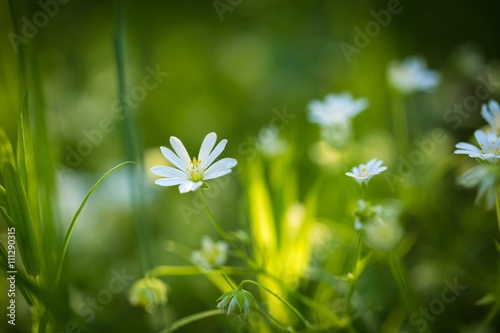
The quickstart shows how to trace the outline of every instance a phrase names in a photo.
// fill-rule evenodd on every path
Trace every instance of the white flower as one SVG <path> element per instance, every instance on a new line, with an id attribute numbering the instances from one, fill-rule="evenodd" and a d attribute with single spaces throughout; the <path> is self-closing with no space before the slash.
<path id="1" fill-rule="evenodd" d="M 389 64 L 387 73 L 389 82 L 395 89 L 401 93 L 406 94 L 412 93 L 416 91 L 427 91 L 437 86 L 440 81 L 440 76 L 436 71 L 426 70 L 427 63 L 423 58 L 416 56 L 412 57 L 408 57 L 401 62 L 393 61 Z"/>
<path id="2" fill-rule="evenodd" d="M 270 127 L 265 127 L 260 130 L 256 144 L 257 149 L 259 149 L 265 156 L 270 157 L 274 157 L 282 154 L 287 151 L 288 147 L 287 142 L 281 139 L 279 135 L 279 131 Z"/>
<path id="3" fill-rule="evenodd" d="M 493 132 L 498 133 L 498 132 L 500 128 L 500 105 L 494 100 L 490 100 L 487 104 L 483 104 L 481 111 L 482 116 L 488 123 L 491 127 Z"/>
<path id="4" fill-rule="evenodd" d="M 489 164 L 491 165 L 478 165 L 467 172 L 458 178 L 458 183 L 468 188 L 478 187 L 478 193 L 476 199 L 476 204 L 479 204 L 484 199 L 486 208 L 491 209 L 495 205 L 497 192 L 496 191 L 496 187 L 499 177 L 499 173 L 496 166 Z"/>
<path id="5" fill-rule="evenodd" d="M 477 147 L 469 143 L 463 142 L 457 143 L 456 146 L 455 154 L 466 154 L 472 158 L 478 158 L 492 163 L 496 163 L 500 158 L 500 139 L 495 133 L 491 132 L 486 133 L 482 130 L 476 130 L 474 135 L 478 143 L 480 148 Z"/>
<path id="6" fill-rule="evenodd" d="M 370 203 L 360 199 L 357 203 L 357 207 L 354 213 L 356 218 L 355 221 L 355 229 L 358 230 L 364 229 L 366 233 L 365 242 L 373 248 L 383 251 L 389 251 L 395 248 L 399 243 L 403 235 L 403 229 L 398 221 L 399 216 L 401 212 L 401 204 L 397 201 L 389 201 L 381 205 L 377 205 L 375 206 Z"/>
<path id="7" fill-rule="evenodd" d="M 191 258 L 193 263 L 200 266 L 205 269 L 212 269 L 218 267 L 223 266 L 227 260 L 228 244 L 222 241 L 215 243 L 212 240 L 209 236 L 204 236 L 201 240 L 201 251 L 193 251 Z"/>
<path id="8" fill-rule="evenodd" d="M 310 102 L 308 106 L 309 112 L 309 121 L 326 127 L 338 124 L 343 124 L 350 123 L 351 119 L 368 107 L 368 102 L 365 98 L 355 99 L 347 91 L 340 94 L 330 94 L 326 96 L 324 101 L 314 100 Z"/>
<path id="9" fill-rule="evenodd" d="M 379 217 L 375 217 L 371 222 L 366 224 L 365 229 L 365 242 L 371 247 L 383 251 L 390 251 L 396 248 L 400 242 L 403 236 L 404 231 L 401 225 L 399 224 L 397 219 L 390 219 Z"/>
<path id="10" fill-rule="evenodd" d="M 373 176 L 378 174 L 386 170 L 388 168 L 385 166 L 381 166 L 383 162 L 382 160 L 372 159 L 366 164 L 360 164 L 359 166 L 353 167 L 352 172 L 347 172 L 346 175 L 354 178 L 360 185 L 364 183 L 367 185 L 369 181 Z"/>
<path id="11" fill-rule="evenodd" d="M 173 164 L 176 168 L 165 166 L 156 166 L 151 168 L 151 172 L 164 178 L 158 179 L 154 182 L 161 186 L 172 186 L 179 185 L 180 193 L 186 193 L 190 191 L 195 191 L 203 185 L 205 180 L 217 178 L 230 173 L 232 168 L 238 163 L 234 158 L 224 158 L 212 164 L 216 158 L 220 155 L 226 146 L 227 140 L 223 140 L 214 148 L 217 138 L 216 134 L 212 132 L 207 135 L 204 140 L 199 151 L 198 158 L 193 157 L 191 161 L 189 154 L 180 140 L 174 136 L 170 137 L 170 142 L 175 152 L 165 147 L 161 147 L 161 151 L 166 159 Z"/>

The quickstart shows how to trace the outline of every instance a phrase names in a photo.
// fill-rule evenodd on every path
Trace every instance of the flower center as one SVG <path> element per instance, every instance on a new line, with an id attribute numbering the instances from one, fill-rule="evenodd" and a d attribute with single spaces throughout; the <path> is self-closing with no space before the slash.
<path id="1" fill-rule="evenodd" d="M 500 153 L 500 149 L 496 146 L 496 142 L 495 141 L 491 141 L 492 145 L 487 144 L 486 149 L 485 151 L 484 147 L 485 149 L 484 144 L 480 144 L 481 150 L 480 148 L 480 153 L 483 154 L 493 154 L 497 155 Z"/>
<path id="2" fill-rule="evenodd" d="M 362 168 L 360 173 L 358 173 L 358 178 L 366 178 L 370 176 L 370 173 L 366 171 L 368 170 L 366 168 Z"/>
<path id="3" fill-rule="evenodd" d="M 190 175 L 190 179 L 194 182 L 198 182 L 203 180 L 205 168 L 201 167 L 202 160 L 197 160 L 194 156 L 192 160 L 192 161 L 189 162 L 189 166 L 186 170 Z"/>

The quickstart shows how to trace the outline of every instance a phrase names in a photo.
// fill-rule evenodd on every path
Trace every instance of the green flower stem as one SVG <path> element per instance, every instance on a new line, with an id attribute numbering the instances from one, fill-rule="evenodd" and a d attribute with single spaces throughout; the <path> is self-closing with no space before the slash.
<path id="1" fill-rule="evenodd" d="M 500 194 L 500 184 L 497 188 L 496 195 L 496 207 L 497 219 L 499 230 L 500 232 Z"/>
<path id="2" fill-rule="evenodd" d="M 355 260 L 352 271 L 355 274 L 351 274 L 351 282 L 349 288 L 349 289 L 346 300 L 345 313 L 346 316 L 350 316 L 350 313 L 352 308 L 351 303 L 354 292 L 355 286 L 356 281 L 358 277 L 357 274 L 357 265 L 361 258 L 362 238 L 364 233 L 364 229 L 361 229 L 358 240 L 355 257 Z"/>
<path id="3" fill-rule="evenodd" d="M 242 288 L 244 284 L 252 284 L 264 290 L 272 295 L 280 301 L 287 307 L 304 323 L 307 328 L 312 328 L 312 326 L 296 308 L 289 303 L 289 302 L 282 298 L 271 290 L 257 282 L 252 280 L 243 280 L 240 284 L 239 288 Z"/>
<path id="4" fill-rule="evenodd" d="M 279 329 L 282 331 L 287 332 L 296 332 L 292 329 L 293 330 L 288 329 L 275 318 L 271 315 L 268 313 L 267 313 L 258 307 L 254 305 L 253 309 L 260 313 L 262 316 L 267 318 L 271 322 Z"/>
<path id="5" fill-rule="evenodd" d="M 184 275 L 197 275 L 202 274 L 205 272 L 197 266 L 175 266 L 161 265 L 163 266 L 158 266 L 148 271 L 145 276 L 150 278 L 154 278 L 163 276 Z M 240 275 L 247 275 L 253 273 L 246 268 L 234 267 L 224 267 L 220 269 L 223 274 Z M 216 269 L 213 271 L 217 271 Z"/>
<path id="6" fill-rule="evenodd" d="M 180 328 L 185 326 L 196 321 L 197 321 L 210 317 L 223 314 L 219 309 L 218 309 L 211 310 L 194 314 L 180 319 L 175 322 L 169 327 L 162 330 L 158 333 L 170 333 L 175 331 Z"/>
<path id="7" fill-rule="evenodd" d="M 400 152 L 405 154 L 409 152 L 409 135 L 407 119 L 406 111 L 404 103 L 404 99 L 398 94 L 394 92 L 392 98 L 392 114 L 393 128 L 395 136 L 399 145 Z"/>
<path id="8" fill-rule="evenodd" d="M 206 213 L 208 217 L 211 222 L 223 239 L 235 249 L 239 249 L 236 245 L 223 229 L 220 227 L 211 213 L 207 205 L 202 192 L 202 189 L 199 189 L 198 192 L 200 199 L 201 200 L 204 207 Z"/>
<path id="9" fill-rule="evenodd" d="M 205 211 L 209 219 L 215 228 L 224 240 L 235 250 L 237 255 L 246 262 L 248 266 L 252 269 L 259 270 L 258 265 L 246 255 L 246 253 L 239 248 L 227 234 L 219 225 L 211 213 L 205 200 L 201 189 L 199 189 L 198 192 L 201 201 L 203 205 Z"/>

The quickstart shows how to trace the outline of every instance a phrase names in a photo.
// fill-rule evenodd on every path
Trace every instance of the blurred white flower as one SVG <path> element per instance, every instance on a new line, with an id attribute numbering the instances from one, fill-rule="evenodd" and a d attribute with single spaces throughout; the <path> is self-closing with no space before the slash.
<path id="1" fill-rule="evenodd" d="M 223 140 L 214 148 L 217 138 L 216 134 L 212 132 L 206 136 L 199 150 L 198 159 L 194 157 L 191 160 L 187 151 L 181 141 L 177 138 L 172 136 L 170 142 L 176 154 L 166 147 L 161 147 L 161 151 L 166 159 L 173 164 L 176 168 L 165 166 L 156 166 L 151 168 L 151 172 L 157 175 L 165 178 L 158 179 L 154 182 L 161 186 L 172 186 L 179 185 L 179 189 L 180 193 L 186 193 L 190 191 L 195 191 L 203 185 L 209 186 L 203 181 L 220 177 L 230 173 L 232 168 L 238 163 L 234 158 L 224 158 L 211 165 L 214 161 L 222 152 L 226 146 L 227 140 Z"/>
<path id="2" fill-rule="evenodd" d="M 262 152 L 265 156 L 270 157 L 274 157 L 279 155 L 285 152 L 288 148 L 287 142 L 280 138 L 278 131 L 274 129 L 269 127 L 265 127 L 260 130 L 256 144 L 256 148 Z"/>
<path id="3" fill-rule="evenodd" d="M 337 94 L 330 94 L 325 97 L 324 101 L 314 100 L 309 103 L 308 108 L 308 118 L 310 122 L 319 124 L 321 128 L 321 135 L 323 140 L 334 147 L 341 148 L 345 147 L 352 135 L 352 118 L 353 118 L 368 107 L 368 101 L 364 98 L 354 99 L 351 94 L 347 92 Z"/>
<path id="4" fill-rule="evenodd" d="M 500 106 L 497 101 L 493 100 L 489 100 L 488 104 L 483 104 L 481 111 L 481 115 L 489 125 L 490 125 L 493 132 L 498 134 L 500 127 Z"/>
<path id="5" fill-rule="evenodd" d="M 493 163 L 497 163 L 500 158 L 500 139 L 495 133 L 491 132 L 486 133 L 482 130 L 476 130 L 474 135 L 478 143 L 480 148 L 477 147 L 469 143 L 464 142 L 460 142 L 456 144 L 455 154 L 465 154 L 472 158 L 479 158 L 486 161 Z"/>
<path id="6" fill-rule="evenodd" d="M 362 200 L 358 200 L 356 209 L 354 213 L 356 217 L 355 222 L 355 229 L 358 230 L 365 229 L 365 242 L 373 248 L 383 251 L 389 251 L 395 248 L 399 243 L 403 235 L 403 229 L 399 222 L 399 216 L 401 212 L 401 204 L 397 201 L 391 201 L 387 202 L 382 205 L 373 205 L 369 202 Z"/>
<path id="7" fill-rule="evenodd" d="M 365 98 L 353 99 L 352 95 L 348 92 L 344 92 L 339 94 L 330 94 L 326 96 L 324 101 L 314 100 L 310 102 L 308 106 L 309 112 L 308 116 L 310 122 L 318 124 L 325 127 L 331 126 L 337 124 L 341 124 L 350 123 L 351 119 L 368 107 L 368 102 Z"/>
<path id="8" fill-rule="evenodd" d="M 487 209 L 491 209 L 495 205 L 497 193 L 496 187 L 499 177 L 499 172 L 496 166 L 489 164 L 484 165 L 478 165 L 468 171 L 460 177 L 458 179 L 458 183 L 463 186 L 469 188 L 478 187 L 478 193 L 476 199 L 476 204 L 479 204 L 483 199 Z"/>
<path id="9" fill-rule="evenodd" d="M 370 222 L 366 224 L 365 229 L 365 242 L 371 247 L 383 251 L 390 251 L 394 249 L 400 242 L 403 236 L 403 228 L 399 223 L 397 219 L 390 219 L 381 217 L 377 217 Z"/>
<path id="10" fill-rule="evenodd" d="M 346 175 L 351 177 L 355 179 L 360 185 L 364 184 L 368 185 L 369 180 L 374 176 L 386 170 L 388 168 L 385 166 L 381 166 L 383 162 L 382 160 L 372 159 L 365 164 L 361 164 L 358 166 L 353 167 L 352 172 L 345 173 Z"/>
<path id="11" fill-rule="evenodd" d="M 437 86 L 440 81 L 440 75 L 435 71 L 428 70 L 426 60 L 421 57 L 416 56 L 412 57 L 408 57 L 401 62 L 393 61 L 389 64 L 387 74 L 390 85 L 402 94 L 409 94 L 418 91 L 427 91 Z"/>
<path id="12" fill-rule="evenodd" d="M 201 250 L 197 251 L 193 251 L 191 258 L 192 262 L 197 265 L 205 269 L 211 269 L 223 266 L 227 260 L 228 244 L 222 241 L 214 242 L 212 240 L 209 236 L 204 236 L 201 240 Z"/>

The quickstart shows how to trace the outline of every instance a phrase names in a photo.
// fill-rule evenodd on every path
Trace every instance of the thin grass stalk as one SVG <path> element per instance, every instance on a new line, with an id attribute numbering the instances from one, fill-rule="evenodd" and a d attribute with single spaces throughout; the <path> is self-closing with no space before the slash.
<path id="1" fill-rule="evenodd" d="M 140 151 L 141 144 L 137 134 L 138 132 L 136 117 L 135 113 L 129 110 L 125 100 L 126 92 L 126 75 L 124 54 L 125 56 L 124 17 L 123 2 L 118 0 L 117 7 L 117 15 L 114 39 L 115 57 L 117 69 L 119 93 L 119 99 L 121 103 L 122 112 L 124 116 L 124 135 L 127 160 L 136 161 L 135 168 L 129 168 L 129 180 L 132 193 L 132 198 L 133 216 L 137 232 L 139 245 L 139 250 L 141 257 L 141 263 L 143 274 L 147 272 L 153 265 L 153 258 L 150 243 L 151 238 L 148 229 L 148 215 L 143 199 L 145 196 L 145 191 L 144 168 L 143 157 Z"/>

